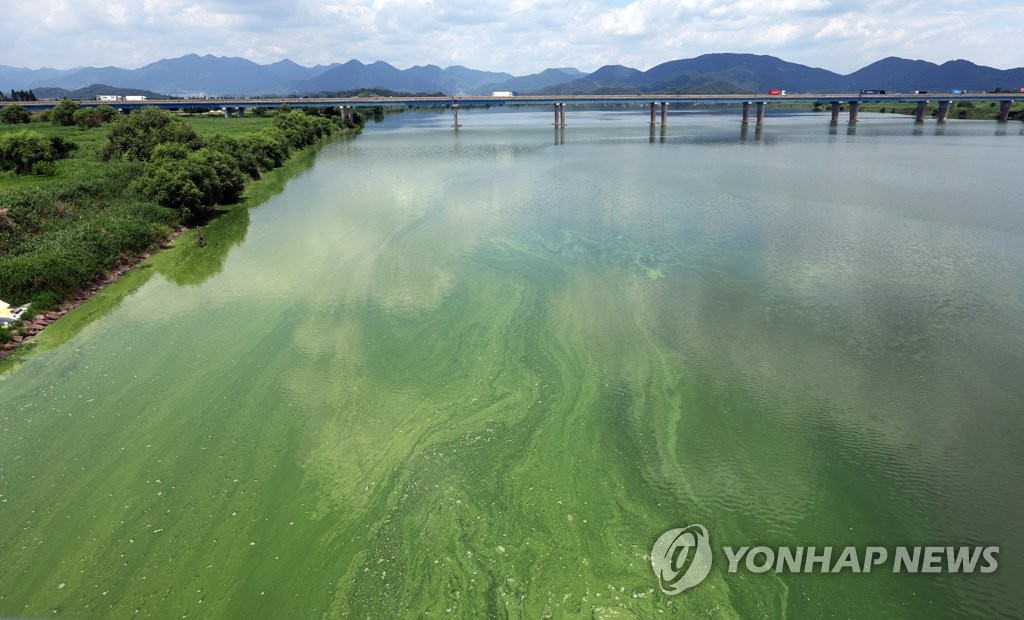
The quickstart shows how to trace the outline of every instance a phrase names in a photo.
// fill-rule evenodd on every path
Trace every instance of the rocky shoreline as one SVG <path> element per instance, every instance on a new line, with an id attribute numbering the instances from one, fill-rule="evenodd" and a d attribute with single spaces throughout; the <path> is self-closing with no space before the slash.
<path id="1" fill-rule="evenodd" d="M 20 346 L 29 341 L 47 326 L 87 300 L 92 296 L 149 257 L 160 248 L 165 248 L 175 239 L 189 229 L 184 226 L 178 226 L 156 247 L 139 253 L 132 259 L 125 262 L 102 277 L 92 282 L 63 303 L 57 308 L 49 311 L 36 314 L 31 321 L 25 321 L 13 334 L 11 339 L 0 347 L 0 360 L 10 355 Z"/>

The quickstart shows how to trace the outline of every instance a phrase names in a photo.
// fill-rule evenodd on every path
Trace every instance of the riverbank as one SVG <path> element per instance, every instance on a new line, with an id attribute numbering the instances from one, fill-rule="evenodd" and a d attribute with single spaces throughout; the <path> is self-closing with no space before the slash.
<path id="1" fill-rule="evenodd" d="M 233 155 L 256 171 L 235 200 L 206 210 L 202 220 L 186 219 L 174 210 L 145 201 L 134 183 L 149 164 L 106 159 L 100 155 L 107 142 L 105 129 L 83 131 L 32 122 L 27 129 L 46 135 L 67 135 L 79 145 L 74 157 L 58 162 L 58 173 L 50 176 L 4 174 L 0 181 L 0 269 L 4 273 L 3 296 L 31 306 L 23 318 L 0 332 L 0 359 L 6 358 L 35 339 L 48 326 L 157 253 L 174 245 L 176 240 L 191 229 L 202 229 L 238 209 L 256 205 L 280 190 L 291 175 L 307 166 L 322 144 L 357 135 L 362 127 L 337 127 L 312 139 L 295 132 L 280 139 L 287 142 L 278 161 L 262 163 L 259 152 L 246 152 L 247 137 L 264 138 L 271 123 L 267 118 L 239 119 L 192 118 L 186 120 L 207 144 L 232 147 Z M 19 282 L 52 282 L 50 286 L 36 284 L 31 298 L 17 292 Z M 216 262 L 217 249 L 211 248 L 196 263 Z M 197 246 L 196 235 L 185 235 Z"/>
<path id="2" fill-rule="evenodd" d="M 123 275 L 147 259 L 155 252 L 167 247 L 189 229 L 183 225 L 173 230 L 158 246 L 144 251 L 132 257 L 94 282 L 78 291 L 70 298 L 64 301 L 54 309 L 34 313 L 31 318 L 19 320 L 11 330 L 10 339 L 0 347 L 0 361 L 14 353 L 21 345 L 26 344 L 48 326 L 85 302 L 108 286 L 116 281 Z"/>

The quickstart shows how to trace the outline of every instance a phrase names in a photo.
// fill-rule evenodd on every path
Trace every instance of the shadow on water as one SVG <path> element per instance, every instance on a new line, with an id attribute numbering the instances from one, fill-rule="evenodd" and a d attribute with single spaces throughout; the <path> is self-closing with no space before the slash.
<path id="1" fill-rule="evenodd" d="M 649 132 L 649 143 L 652 144 L 656 142 L 656 135 L 658 142 L 663 144 L 667 142 L 667 128 L 665 125 L 661 125 L 659 131 L 658 126 L 651 124 Z"/>
<path id="2" fill-rule="evenodd" d="M 27 357 L 62 345 L 86 327 L 114 310 L 150 280 L 154 273 L 158 273 L 178 286 L 192 286 L 201 284 L 220 271 L 231 248 L 244 242 L 250 220 L 249 211 L 245 208 L 236 208 L 224 213 L 201 228 L 205 238 L 205 247 L 197 248 L 198 230 L 194 229 L 177 238 L 173 246 L 155 254 L 130 270 L 24 344 L 12 356 L 0 361 L 0 378 L 19 369 L 23 360 Z"/>
<path id="3" fill-rule="evenodd" d="M 245 208 L 237 208 L 223 213 L 199 229 L 205 240 L 204 247 L 196 247 L 184 252 L 173 261 L 159 261 L 156 267 L 157 271 L 170 281 L 179 286 L 193 286 L 201 284 L 221 271 L 230 249 L 242 243 L 245 239 L 250 221 L 249 211 Z M 198 245 L 198 234 L 189 235 L 187 243 Z"/>

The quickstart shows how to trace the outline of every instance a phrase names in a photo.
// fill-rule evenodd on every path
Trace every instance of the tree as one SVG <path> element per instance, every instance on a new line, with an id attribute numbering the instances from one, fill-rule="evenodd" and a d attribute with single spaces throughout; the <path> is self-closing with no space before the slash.
<path id="1" fill-rule="evenodd" d="M 31 119 L 31 113 L 22 106 L 15 104 L 9 104 L 0 109 L 0 123 L 9 124 L 14 124 L 29 123 Z"/>
<path id="2" fill-rule="evenodd" d="M 202 193 L 192 180 L 183 161 L 167 160 L 161 160 L 147 165 L 143 176 L 139 184 L 142 192 L 163 207 L 184 211 L 195 212 L 201 204 Z"/>
<path id="3" fill-rule="evenodd" d="M 57 136 L 47 138 L 36 132 L 26 131 L 20 131 L 15 133 L 0 136 L 0 170 L 13 170 L 17 174 L 25 174 L 31 172 L 36 165 L 41 162 L 51 162 L 64 157 L 78 146 L 73 143 L 68 142 Z"/>
<path id="4" fill-rule="evenodd" d="M 75 112 L 73 118 L 76 125 L 82 129 L 86 129 L 101 126 L 103 121 L 102 115 L 92 108 L 81 108 Z"/>
<path id="5" fill-rule="evenodd" d="M 59 104 L 52 109 L 50 117 L 53 124 L 63 126 L 70 126 L 75 124 L 75 113 L 79 110 L 79 105 L 75 102 L 69 99 L 63 99 Z"/>
<path id="6" fill-rule="evenodd" d="M 203 146 L 203 141 L 191 126 L 184 121 L 172 116 L 167 112 L 151 106 L 134 112 L 129 115 L 116 118 L 110 123 L 108 131 L 108 142 L 104 150 L 104 157 L 108 159 L 121 158 L 143 161 L 148 161 L 155 147 L 161 143 L 174 142 L 183 145 L 191 150 L 197 150 Z"/>

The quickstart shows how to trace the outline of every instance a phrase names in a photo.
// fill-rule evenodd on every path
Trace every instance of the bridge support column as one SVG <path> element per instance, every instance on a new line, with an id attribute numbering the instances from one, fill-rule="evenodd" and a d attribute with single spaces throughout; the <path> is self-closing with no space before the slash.
<path id="1" fill-rule="evenodd" d="M 650 109 L 650 125 L 654 126 L 656 124 L 655 117 L 655 111 L 656 103 L 652 101 L 649 105 Z"/>
<path id="2" fill-rule="evenodd" d="M 999 122 L 1008 122 L 1009 118 L 1009 114 L 1011 105 L 1011 100 L 1004 100 L 1000 102 L 1000 109 L 999 114 L 997 118 Z"/>
<path id="3" fill-rule="evenodd" d="M 926 110 L 927 105 L 927 101 L 922 100 L 916 103 L 915 122 L 919 123 L 923 122 Z"/>
<path id="4" fill-rule="evenodd" d="M 860 103 L 859 101 L 850 101 L 849 104 L 849 123 L 853 124 L 857 123 L 858 119 L 858 115 Z"/>
<path id="5" fill-rule="evenodd" d="M 939 107 L 937 117 L 937 121 L 941 123 L 946 122 L 948 116 L 948 112 L 952 102 L 953 101 L 947 100 L 945 101 L 939 101 Z"/>
<path id="6" fill-rule="evenodd" d="M 566 127 L 566 116 L 565 103 L 559 103 L 560 111 L 561 122 L 560 127 Z"/>
<path id="7" fill-rule="evenodd" d="M 667 126 L 667 114 L 668 102 L 661 102 L 661 126 L 663 127 Z"/>
<path id="8" fill-rule="evenodd" d="M 830 122 L 833 124 L 837 124 L 839 119 L 839 115 L 841 110 L 841 103 L 837 101 L 833 101 L 830 103 L 831 107 L 831 118 Z"/>
<path id="9" fill-rule="evenodd" d="M 765 102 L 759 100 L 756 104 L 756 122 L 758 125 L 763 124 L 764 118 Z"/>
<path id="10" fill-rule="evenodd" d="M 223 107 L 222 110 L 224 118 L 231 118 L 232 116 L 232 108 L 227 107 Z"/>
<path id="11" fill-rule="evenodd" d="M 458 117 L 459 105 L 456 101 L 452 106 L 454 116 L 453 127 L 457 131 L 461 126 Z"/>
<path id="12" fill-rule="evenodd" d="M 243 107 L 238 107 L 237 110 L 237 116 L 241 118 L 245 116 L 245 108 Z"/>
<path id="13" fill-rule="evenodd" d="M 750 101 L 745 101 L 742 105 L 742 123 L 746 125 L 749 121 L 750 107 Z"/>
<path id="14" fill-rule="evenodd" d="M 554 117 L 554 125 L 556 128 L 560 126 L 560 109 L 558 103 L 553 103 Z"/>

